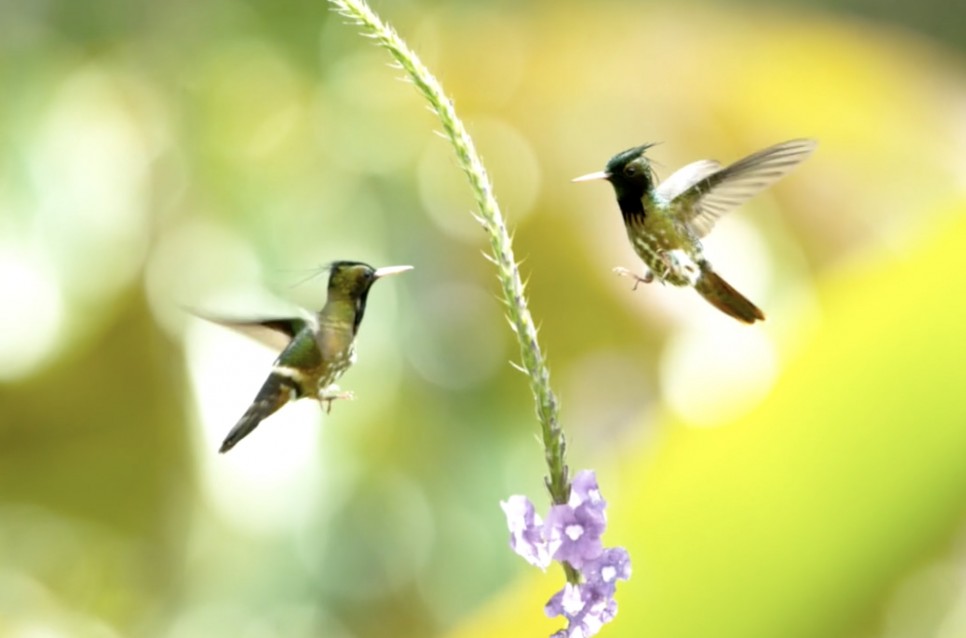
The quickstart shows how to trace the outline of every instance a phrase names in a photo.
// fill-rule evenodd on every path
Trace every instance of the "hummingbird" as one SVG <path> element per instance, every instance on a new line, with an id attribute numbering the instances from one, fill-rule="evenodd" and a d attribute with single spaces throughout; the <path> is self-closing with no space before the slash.
<path id="1" fill-rule="evenodd" d="M 334 399 L 352 399 L 352 392 L 342 392 L 335 383 L 355 361 L 355 339 L 362 321 L 370 288 L 377 279 L 411 270 L 412 266 L 395 266 L 376 269 L 367 264 L 353 261 L 337 261 L 330 264 L 326 304 L 316 315 L 303 318 L 283 318 L 241 322 L 216 319 L 212 321 L 251 335 L 282 340 L 285 345 L 253 402 L 230 431 L 219 449 L 224 454 L 254 430 L 262 421 L 290 401 L 310 397 L 326 404 L 328 412 Z"/>
<path id="2" fill-rule="evenodd" d="M 765 318 L 763 312 L 716 273 L 704 255 L 700 240 L 710 232 L 717 219 L 739 206 L 786 174 L 814 151 L 817 142 L 809 139 L 794 139 L 766 148 L 724 167 L 715 160 L 699 160 L 683 167 L 659 184 L 645 152 L 654 144 L 645 144 L 622 151 L 610 159 L 603 171 L 575 178 L 575 182 L 601 179 L 609 181 L 614 189 L 627 234 L 634 250 L 647 267 L 642 277 L 622 268 L 614 269 L 619 274 L 636 278 L 635 286 L 658 279 L 662 283 L 692 287 L 716 308 L 740 321 L 750 324 Z"/>

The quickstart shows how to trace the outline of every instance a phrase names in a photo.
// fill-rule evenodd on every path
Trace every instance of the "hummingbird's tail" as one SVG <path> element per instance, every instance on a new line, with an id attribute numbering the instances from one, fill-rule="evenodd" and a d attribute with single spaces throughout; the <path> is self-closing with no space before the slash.
<path id="1" fill-rule="evenodd" d="M 708 262 L 701 262 L 701 274 L 695 284 L 695 289 L 710 303 L 723 312 L 745 323 L 752 324 L 756 321 L 765 319 L 763 312 L 712 270 Z"/>
<path id="2" fill-rule="evenodd" d="M 259 423 L 291 400 L 299 396 L 299 389 L 297 384 L 293 379 L 273 371 L 266 380 L 253 402 L 229 433 L 219 449 L 219 453 L 225 453 L 233 447 L 255 429 Z"/>

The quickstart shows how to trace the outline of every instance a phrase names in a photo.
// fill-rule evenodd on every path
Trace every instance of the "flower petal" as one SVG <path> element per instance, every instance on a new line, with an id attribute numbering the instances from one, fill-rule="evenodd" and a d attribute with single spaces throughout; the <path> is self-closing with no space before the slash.
<path id="1" fill-rule="evenodd" d="M 591 470 L 582 470 L 575 475 L 572 483 L 570 496 L 568 504 L 575 508 L 583 504 L 588 503 L 597 509 L 601 511 L 606 507 L 606 502 L 600 494 L 595 472 Z"/>
<path id="2" fill-rule="evenodd" d="M 531 564 L 545 571 L 552 560 L 552 555 L 547 542 L 543 535 L 543 524 L 539 516 L 535 513 L 533 504 L 525 496 L 515 495 L 500 503 L 506 515 L 510 534 L 510 545 L 513 550 Z"/>

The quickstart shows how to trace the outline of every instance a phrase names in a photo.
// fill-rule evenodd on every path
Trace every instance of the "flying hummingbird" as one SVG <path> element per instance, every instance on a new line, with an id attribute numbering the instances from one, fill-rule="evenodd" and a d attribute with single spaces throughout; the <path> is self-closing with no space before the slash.
<path id="1" fill-rule="evenodd" d="M 215 322 L 254 335 L 269 331 L 287 343 L 273 365 L 272 370 L 250 406 L 231 430 L 218 451 L 224 454 L 255 429 L 259 423 L 290 401 L 308 396 L 326 404 L 330 411 L 332 400 L 352 398 L 351 393 L 341 391 L 335 383 L 355 361 L 354 341 L 364 314 L 370 288 L 377 279 L 411 270 L 413 266 L 397 266 L 375 269 L 365 263 L 349 261 L 337 261 L 330 264 L 326 304 L 315 317 L 273 319 L 245 322 L 210 319 Z"/>
<path id="2" fill-rule="evenodd" d="M 765 318 L 763 312 L 719 276 L 704 257 L 700 239 L 708 234 L 718 218 L 739 206 L 786 174 L 815 151 L 815 140 L 799 139 L 784 142 L 756 152 L 725 167 L 713 160 L 700 160 L 682 167 L 659 185 L 645 152 L 654 144 L 638 146 L 619 153 L 610 159 L 604 171 L 578 177 L 572 181 L 608 180 L 614 188 L 626 230 L 633 248 L 647 267 L 643 276 L 633 275 L 624 269 L 615 269 L 620 274 L 629 274 L 637 279 L 637 283 L 649 283 L 656 278 L 663 283 L 692 287 L 715 307 L 740 321 L 750 324 Z"/>

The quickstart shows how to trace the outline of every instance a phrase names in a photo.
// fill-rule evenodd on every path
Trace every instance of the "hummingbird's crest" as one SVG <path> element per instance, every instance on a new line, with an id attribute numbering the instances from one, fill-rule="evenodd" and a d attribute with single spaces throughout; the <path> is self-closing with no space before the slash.
<path id="1" fill-rule="evenodd" d="M 608 162 L 605 168 L 605 172 L 612 176 L 619 174 L 632 162 L 643 159 L 646 163 L 647 159 L 644 156 L 647 151 L 658 143 L 647 143 L 642 145 L 636 146 L 625 150 L 612 157 Z"/>
<path id="2" fill-rule="evenodd" d="M 336 271 L 359 266 L 367 268 L 374 271 L 374 268 L 364 262 L 348 260 L 335 260 L 322 266 L 323 271 L 327 271 L 333 273 Z"/>

